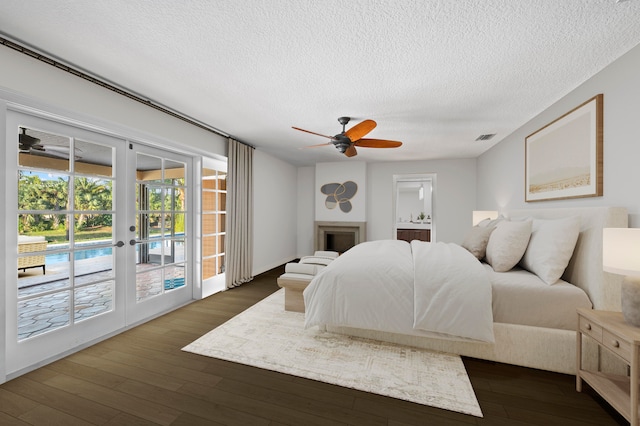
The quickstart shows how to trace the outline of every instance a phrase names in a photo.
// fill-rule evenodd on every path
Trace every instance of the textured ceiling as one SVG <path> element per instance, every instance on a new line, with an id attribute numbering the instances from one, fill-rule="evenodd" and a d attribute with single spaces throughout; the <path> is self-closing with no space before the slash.
<path id="1" fill-rule="evenodd" d="M 189 0 L 102 0 L 2 0 L 0 7 L 0 32 L 6 37 L 22 43 L 236 137 L 292 164 L 303 165 L 326 161 L 350 161 L 331 146 L 309 149 L 299 148 L 328 140 L 290 129 L 293 125 L 331 136 L 341 131 L 337 117 L 350 116 L 356 120 L 370 118 L 379 124 L 367 137 L 404 141 L 403 147 L 389 150 L 360 148 L 354 160 L 381 161 L 476 157 L 640 42 L 640 0 L 521 0 L 323 0 Z M 476 136 L 497 133 L 491 141 L 475 142 Z"/>

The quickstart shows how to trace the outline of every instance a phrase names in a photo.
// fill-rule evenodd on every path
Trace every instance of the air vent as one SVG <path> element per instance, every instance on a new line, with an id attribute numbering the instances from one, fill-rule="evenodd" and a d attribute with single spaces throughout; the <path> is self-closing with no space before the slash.
<path id="1" fill-rule="evenodd" d="M 484 141 L 492 139 L 496 134 L 483 134 L 485 135 L 481 135 L 476 138 L 475 141 Z"/>

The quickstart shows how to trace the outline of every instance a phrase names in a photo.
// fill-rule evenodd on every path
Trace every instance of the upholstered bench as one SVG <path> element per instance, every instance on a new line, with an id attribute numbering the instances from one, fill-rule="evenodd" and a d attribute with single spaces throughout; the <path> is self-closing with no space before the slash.
<path id="1" fill-rule="evenodd" d="M 319 272 L 338 256 L 338 252 L 324 251 L 316 251 L 313 256 L 306 256 L 300 259 L 299 263 L 289 263 L 285 265 L 285 273 L 278 278 L 277 282 L 280 287 L 285 289 L 285 310 L 297 312 L 305 312 L 303 293 L 304 290 L 314 277 Z"/>

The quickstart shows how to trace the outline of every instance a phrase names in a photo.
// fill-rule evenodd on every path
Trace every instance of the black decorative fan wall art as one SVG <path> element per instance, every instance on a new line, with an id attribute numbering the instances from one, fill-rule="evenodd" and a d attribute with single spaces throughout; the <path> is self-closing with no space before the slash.
<path id="1" fill-rule="evenodd" d="M 327 196 L 325 203 L 326 208 L 331 210 L 339 206 L 340 210 L 345 213 L 349 213 L 352 209 L 352 204 L 350 200 L 354 197 L 357 192 L 357 184 L 352 181 L 347 181 L 343 183 L 329 183 L 322 185 L 321 192 Z"/>

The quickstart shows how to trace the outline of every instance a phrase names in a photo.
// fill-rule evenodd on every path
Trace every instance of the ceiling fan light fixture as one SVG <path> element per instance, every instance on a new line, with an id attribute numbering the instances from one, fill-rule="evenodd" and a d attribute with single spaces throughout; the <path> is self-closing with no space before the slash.
<path id="1" fill-rule="evenodd" d="M 354 126 L 347 131 L 345 127 L 351 119 L 351 117 L 343 116 L 338 118 L 338 122 L 342 125 L 342 132 L 334 136 L 329 136 L 296 127 L 292 127 L 293 129 L 320 136 L 330 139 L 331 142 L 324 144 L 308 146 L 309 148 L 320 146 L 324 146 L 332 144 L 337 148 L 340 153 L 344 154 L 348 157 L 352 157 L 357 155 L 356 147 L 375 148 L 396 148 L 403 144 L 398 141 L 394 141 L 378 139 L 364 139 L 363 137 L 376 127 L 376 122 L 369 119 L 365 120 Z"/>
<path id="2" fill-rule="evenodd" d="M 19 134 L 19 148 L 24 151 L 28 151 L 33 147 L 41 142 L 39 138 L 26 134 L 26 129 L 21 127 L 22 133 Z"/>

